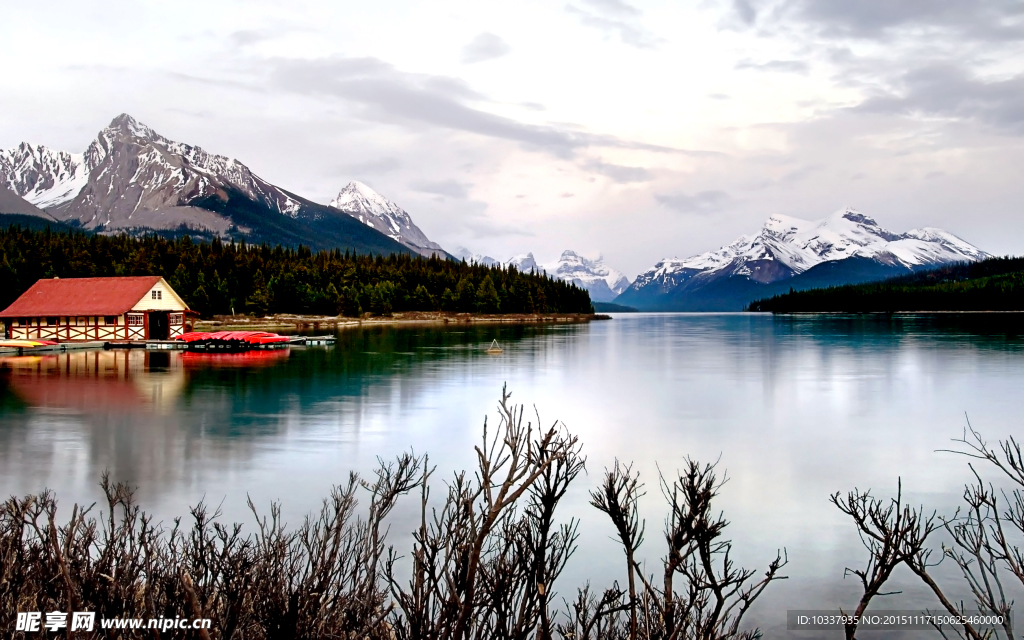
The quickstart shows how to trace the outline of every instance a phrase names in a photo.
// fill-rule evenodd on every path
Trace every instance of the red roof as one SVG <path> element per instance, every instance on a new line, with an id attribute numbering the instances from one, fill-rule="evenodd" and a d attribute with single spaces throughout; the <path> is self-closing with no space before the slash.
<path id="1" fill-rule="evenodd" d="M 0 318 L 60 316 L 102 316 L 123 314 L 136 305 L 161 280 L 161 276 L 136 276 L 128 277 L 73 278 L 63 279 L 40 279 L 12 304 L 0 314 Z"/>

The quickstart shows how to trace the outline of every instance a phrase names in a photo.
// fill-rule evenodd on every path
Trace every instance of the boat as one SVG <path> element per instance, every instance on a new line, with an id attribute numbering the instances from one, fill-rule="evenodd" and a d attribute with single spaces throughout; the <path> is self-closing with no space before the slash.
<path id="1" fill-rule="evenodd" d="M 175 339 L 186 343 L 185 350 L 194 351 L 223 351 L 234 352 L 261 349 L 277 349 L 287 347 L 291 338 L 272 333 L 257 331 L 221 331 L 212 333 L 204 332 L 192 332 L 181 335 Z"/>
<path id="2" fill-rule="evenodd" d="M 487 349 L 486 352 L 489 354 L 499 354 L 503 353 L 503 349 L 498 345 L 496 338 Z"/>
<path id="3" fill-rule="evenodd" d="M 57 342 L 46 340 L 16 339 L 2 339 L 0 342 L 0 347 L 7 348 L 26 348 L 49 347 L 59 346 Z"/>

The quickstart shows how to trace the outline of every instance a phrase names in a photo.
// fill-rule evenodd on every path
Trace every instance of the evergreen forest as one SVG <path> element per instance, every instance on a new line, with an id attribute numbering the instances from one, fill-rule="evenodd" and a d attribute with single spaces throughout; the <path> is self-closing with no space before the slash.
<path id="1" fill-rule="evenodd" d="M 91 235 L 75 231 L 34 230 L 15 225 L 0 230 L 0 309 L 4 309 L 40 278 L 162 275 L 191 308 L 206 317 L 234 312 L 261 315 L 277 313 L 358 316 L 368 313 L 382 315 L 406 311 L 439 311 L 486 313 L 594 313 L 587 290 L 543 274 L 519 272 L 515 267 L 491 267 L 448 260 L 407 255 L 369 256 L 336 249 L 313 252 L 305 247 L 292 248 L 277 246 L 194 241 L 189 237 L 170 239 L 153 235 L 144 237 Z"/>
<path id="2" fill-rule="evenodd" d="M 861 284 L 795 291 L 752 302 L 748 310 L 781 313 L 818 312 L 838 312 L 853 313 L 915 311 L 919 312 L 940 311 L 1024 311 L 1024 258 L 999 257 L 975 262 L 961 262 L 885 280 Z"/>

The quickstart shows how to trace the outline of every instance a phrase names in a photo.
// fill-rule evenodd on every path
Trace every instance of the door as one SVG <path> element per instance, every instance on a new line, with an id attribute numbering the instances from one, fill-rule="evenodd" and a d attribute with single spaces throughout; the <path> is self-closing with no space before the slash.
<path id="1" fill-rule="evenodd" d="M 150 312 L 148 315 L 148 326 L 149 332 L 148 339 L 153 340 L 167 340 L 169 337 L 169 312 Z"/>

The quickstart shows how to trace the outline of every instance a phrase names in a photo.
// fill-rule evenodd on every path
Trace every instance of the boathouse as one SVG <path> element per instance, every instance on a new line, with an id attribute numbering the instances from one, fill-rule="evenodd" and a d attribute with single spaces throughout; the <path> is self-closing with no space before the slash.
<path id="1" fill-rule="evenodd" d="M 40 279 L 0 314 L 6 338 L 66 341 L 122 340 L 165 340 L 181 335 L 196 315 L 160 276 Z"/>

